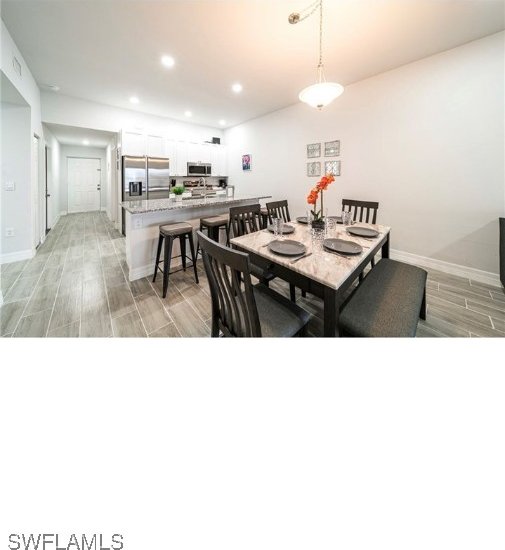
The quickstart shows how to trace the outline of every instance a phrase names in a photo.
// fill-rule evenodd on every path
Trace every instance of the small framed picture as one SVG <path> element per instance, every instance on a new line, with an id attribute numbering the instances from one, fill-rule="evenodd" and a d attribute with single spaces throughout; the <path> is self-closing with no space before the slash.
<path id="1" fill-rule="evenodd" d="M 317 158 L 321 156 L 321 144 L 319 143 L 315 143 L 311 144 L 307 144 L 307 158 Z"/>
<path id="2" fill-rule="evenodd" d="M 336 141 L 325 142 L 324 156 L 327 157 L 340 156 L 340 140 L 334 140 Z"/>
<path id="3" fill-rule="evenodd" d="M 307 163 L 307 176 L 312 177 L 319 177 L 321 174 L 321 163 L 319 162 L 309 162 L 311 163 Z"/>
<path id="4" fill-rule="evenodd" d="M 325 164 L 325 174 L 330 174 L 334 176 L 340 176 L 341 174 L 341 161 L 333 160 L 331 161 L 326 161 Z"/>
<path id="5" fill-rule="evenodd" d="M 246 154 L 242 156 L 242 167 L 243 171 L 250 171 L 251 169 L 251 156 L 250 154 Z"/>

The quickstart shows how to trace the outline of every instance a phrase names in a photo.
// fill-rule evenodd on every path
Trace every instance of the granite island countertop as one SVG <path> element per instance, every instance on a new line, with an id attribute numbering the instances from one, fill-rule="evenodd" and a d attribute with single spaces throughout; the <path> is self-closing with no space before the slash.
<path id="1" fill-rule="evenodd" d="M 124 210 L 132 214 L 141 214 L 153 212 L 176 210 L 191 208 L 206 207 L 214 205 L 232 205 L 244 201 L 257 200 L 271 198 L 269 195 L 244 195 L 231 197 L 221 196 L 206 198 L 190 198 L 177 201 L 174 199 L 160 199 L 148 200 L 130 201 L 122 202 L 121 205 Z"/>

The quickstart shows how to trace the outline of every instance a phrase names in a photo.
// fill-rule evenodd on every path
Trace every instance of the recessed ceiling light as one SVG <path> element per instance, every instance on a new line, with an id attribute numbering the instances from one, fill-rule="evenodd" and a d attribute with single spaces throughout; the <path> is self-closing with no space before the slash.
<path id="1" fill-rule="evenodd" d="M 60 87 L 56 85 L 50 85 L 49 84 L 48 89 L 54 92 L 58 92 L 60 89 Z"/>
<path id="2" fill-rule="evenodd" d="M 163 55 L 161 59 L 161 63 L 166 67 L 170 68 L 174 66 L 175 65 L 175 61 L 173 57 L 167 55 Z"/>
<path id="3" fill-rule="evenodd" d="M 85 139 L 84 139 L 82 143 L 84 144 L 82 145 L 88 145 L 90 144 L 89 140 Z"/>
<path id="4" fill-rule="evenodd" d="M 133 104 L 138 104 L 139 102 L 139 101 L 138 97 L 134 96 L 133 96 L 131 97 L 130 98 L 130 102 Z"/>
<path id="5" fill-rule="evenodd" d="M 222 120 L 219 120 L 219 124 L 222 126 L 225 126 L 226 125 L 226 121 L 224 119 L 220 119 Z"/>
<path id="6" fill-rule="evenodd" d="M 186 117 L 192 117 L 192 112 L 188 110 L 186 111 L 184 112 L 186 113 L 184 113 Z"/>
<path id="7" fill-rule="evenodd" d="M 239 93 L 243 90 L 243 86 L 239 83 L 236 83 L 232 85 L 232 88 L 233 92 L 238 93 Z"/>

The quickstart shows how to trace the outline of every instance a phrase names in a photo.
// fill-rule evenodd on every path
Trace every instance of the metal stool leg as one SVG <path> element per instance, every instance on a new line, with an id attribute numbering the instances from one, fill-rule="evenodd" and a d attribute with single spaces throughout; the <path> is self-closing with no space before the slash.
<path id="1" fill-rule="evenodd" d="M 165 240 L 164 261 L 163 278 L 163 298 L 167 298 L 166 297 L 168 286 L 169 274 L 171 259 L 172 250 L 173 242 L 173 237 L 167 237 Z"/>
<path id="2" fill-rule="evenodd" d="M 197 255 L 195 254 L 195 250 L 193 237 L 192 233 L 188 235 L 186 236 L 188 236 L 190 248 L 194 271 L 196 284 L 199 284 L 199 282 L 197 270 Z"/>
<path id="3" fill-rule="evenodd" d="M 295 285 L 291 284 L 290 285 L 290 298 L 292 302 L 296 302 L 296 289 Z"/>
<path id="4" fill-rule="evenodd" d="M 183 271 L 186 271 L 186 235 L 181 235 L 179 238 L 180 244 L 182 267 L 183 265 Z"/>
<path id="5" fill-rule="evenodd" d="M 164 237 L 162 234 L 160 234 L 158 243 L 156 260 L 155 265 L 154 273 L 152 282 L 155 282 L 157 274 L 163 243 Z"/>

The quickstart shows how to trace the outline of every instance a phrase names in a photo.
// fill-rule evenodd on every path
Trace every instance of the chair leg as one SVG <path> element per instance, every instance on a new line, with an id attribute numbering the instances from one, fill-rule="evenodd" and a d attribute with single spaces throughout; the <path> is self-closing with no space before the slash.
<path id="1" fill-rule="evenodd" d="M 172 236 L 165 239 L 164 261 L 163 280 L 163 298 L 166 298 L 168 287 L 169 274 L 171 259 L 173 240 Z"/>
<path id="2" fill-rule="evenodd" d="M 193 265 L 196 283 L 199 284 L 199 282 L 197 270 L 197 255 L 195 254 L 195 250 L 193 237 L 192 233 L 188 235 L 188 236 L 191 254 Z"/>
<path id="3" fill-rule="evenodd" d="M 212 318 L 211 333 L 211 337 L 219 337 L 219 330 L 217 320 L 214 315 Z"/>
<path id="4" fill-rule="evenodd" d="M 359 275 L 359 283 L 361 283 L 362 282 L 364 277 L 363 273 L 362 271 Z"/>
<path id="5" fill-rule="evenodd" d="M 373 257 L 371 261 L 371 266 L 372 268 L 375 267 L 375 257 Z"/>
<path id="6" fill-rule="evenodd" d="M 152 282 L 155 282 L 157 274 L 160 259 L 161 253 L 164 237 L 160 234 L 158 243 L 156 259 L 154 273 Z"/>
<path id="7" fill-rule="evenodd" d="M 423 294 L 423 298 L 421 306 L 420 317 L 422 320 L 426 320 L 426 288 L 425 286 Z"/>
<path id="8" fill-rule="evenodd" d="M 296 287 L 291 282 L 290 284 L 290 300 L 295 303 L 296 303 Z"/>
<path id="9" fill-rule="evenodd" d="M 182 267 L 183 265 L 183 271 L 186 271 L 186 235 L 181 235 L 179 238 L 180 244 Z"/>
<path id="10" fill-rule="evenodd" d="M 306 296 L 306 292 L 305 290 L 301 290 L 301 295 L 304 299 Z"/>

